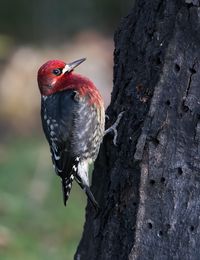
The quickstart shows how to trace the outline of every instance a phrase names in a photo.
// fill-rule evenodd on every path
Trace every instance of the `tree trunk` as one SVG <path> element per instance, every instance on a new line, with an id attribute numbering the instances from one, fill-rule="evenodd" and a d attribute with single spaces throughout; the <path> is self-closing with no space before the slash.
<path id="1" fill-rule="evenodd" d="M 101 207 L 101 211 L 97 216 L 89 203 L 86 210 L 86 221 L 82 238 L 75 256 L 76 260 L 159 259 L 200 259 L 200 224 L 199 220 L 200 212 L 200 73 L 199 69 L 200 45 L 200 12 L 198 0 L 137 0 L 134 8 L 128 16 L 123 19 L 115 35 L 114 72 L 114 85 L 111 104 L 107 111 L 110 118 L 107 123 L 107 127 L 115 121 L 117 116 L 121 111 L 125 112 L 118 128 L 118 147 L 113 146 L 112 135 L 105 136 L 98 158 L 95 163 L 92 190 Z"/>

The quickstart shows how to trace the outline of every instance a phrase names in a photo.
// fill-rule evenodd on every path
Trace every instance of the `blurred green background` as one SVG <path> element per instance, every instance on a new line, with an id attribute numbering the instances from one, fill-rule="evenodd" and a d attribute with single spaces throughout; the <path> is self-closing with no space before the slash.
<path id="1" fill-rule="evenodd" d="M 112 85 L 113 47 L 113 34 L 121 18 L 129 12 L 133 4 L 132 0 L 117 1 L 111 0 L 59 1 L 45 0 L 41 1 L 9 0 L 0 0 L 0 126 L 0 259 L 7 260 L 19 260 L 23 259 L 30 260 L 53 260 L 72 259 L 81 236 L 85 216 L 86 196 L 75 183 L 66 208 L 63 206 L 60 180 L 54 173 L 50 157 L 49 148 L 42 131 L 40 120 L 40 97 L 36 80 L 38 68 L 46 61 L 50 59 L 62 59 L 66 61 L 72 61 L 86 56 L 88 61 L 78 68 L 79 72 L 91 78 L 95 83 L 104 97 L 105 105 L 109 104 Z"/>

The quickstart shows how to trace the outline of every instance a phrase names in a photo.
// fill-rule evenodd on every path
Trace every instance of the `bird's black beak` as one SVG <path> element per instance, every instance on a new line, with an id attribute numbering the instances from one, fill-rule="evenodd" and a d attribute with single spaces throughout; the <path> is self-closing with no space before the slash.
<path id="1" fill-rule="evenodd" d="M 77 60 L 67 64 L 66 65 L 62 72 L 64 73 L 72 71 L 75 67 L 79 66 L 80 64 L 86 60 L 86 58 L 82 58 L 82 59 Z"/>

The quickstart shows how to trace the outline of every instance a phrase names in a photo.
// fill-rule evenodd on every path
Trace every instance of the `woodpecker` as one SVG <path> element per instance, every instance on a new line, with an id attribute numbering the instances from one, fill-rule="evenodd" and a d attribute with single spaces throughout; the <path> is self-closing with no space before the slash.
<path id="1" fill-rule="evenodd" d="M 39 68 L 38 73 L 38 84 L 41 95 L 41 116 L 43 129 L 47 140 L 49 144 L 52 157 L 52 161 L 57 175 L 61 178 L 63 194 L 63 199 L 65 207 L 69 196 L 74 178 L 80 186 L 86 193 L 95 208 L 99 207 L 89 187 L 88 168 L 89 164 L 96 159 L 104 134 L 105 115 L 103 99 L 92 81 L 85 77 L 74 72 L 75 68 L 87 59 L 83 58 L 70 63 L 66 63 L 59 60 L 52 60 L 48 61 Z"/>

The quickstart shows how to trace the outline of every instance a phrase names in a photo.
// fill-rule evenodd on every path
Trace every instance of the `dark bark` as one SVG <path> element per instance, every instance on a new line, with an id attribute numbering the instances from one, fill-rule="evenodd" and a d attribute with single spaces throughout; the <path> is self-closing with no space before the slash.
<path id="1" fill-rule="evenodd" d="M 112 120 L 108 120 L 107 127 L 113 122 L 121 111 L 126 111 L 120 123 L 118 130 L 118 147 L 113 146 L 111 135 L 105 137 L 98 158 L 95 163 L 92 188 L 101 208 L 101 213 L 97 217 L 89 204 L 86 210 L 86 221 L 82 238 L 76 253 L 75 259 L 82 260 L 103 259 L 200 259 L 200 225 L 199 221 L 200 211 L 200 72 L 199 68 L 200 46 L 200 20 L 199 1 L 193 0 L 138 0 L 130 14 L 123 19 L 115 35 L 114 72 L 114 86 L 111 104 L 108 109 L 107 113 Z"/>

